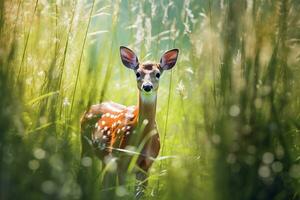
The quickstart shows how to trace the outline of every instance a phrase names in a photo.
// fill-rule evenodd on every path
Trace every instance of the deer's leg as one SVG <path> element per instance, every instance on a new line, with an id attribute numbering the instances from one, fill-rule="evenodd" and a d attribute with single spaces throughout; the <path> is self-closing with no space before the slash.
<path id="1" fill-rule="evenodd" d="M 138 170 L 136 173 L 136 178 L 135 195 L 136 199 L 139 199 L 143 197 L 144 195 L 144 193 L 148 184 L 148 180 L 149 172 L 148 174 L 149 169 L 151 166 L 153 162 L 153 161 L 148 159 L 143 156 L 141 156 L 138 161 L 137 165 L 139 169 Z"/>
<path id="2" fill-rule="evenodd" d="M 153 163 L 153 159 L 157 157 L 159 153 L 160 147 L 159 135 L 155 133 L 146 144 L 144 148 L 141 153 L 145 156 L 140 156 L 137 162 L 138 167 L 140 168 L 138 172 L 136 174 L 136 193 L 136 198 L 139 199 L 143 196 L 145 190 L 148 184 L 148 178 L 149 174 L 148 172 Z"/>
<path id="3" fill-rule="evenodd" d="M 143 171 L 139 170 L 140 171 L 136 172 L 136 180 L 135 195 L 136 199 L 140 199 L 144 194 L 144 192 L 148 184 L 148 172 Z"/>

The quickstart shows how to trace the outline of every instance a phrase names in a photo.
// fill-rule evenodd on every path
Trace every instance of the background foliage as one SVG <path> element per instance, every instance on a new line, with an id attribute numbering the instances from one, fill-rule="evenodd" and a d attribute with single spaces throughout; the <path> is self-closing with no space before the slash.
<path id="1" fill-rule="evenodd" d="M 101 194 L 101 163 L 93 158 L 81 160 L 79 120 L 85 109 L 91 104 L 109 100 L 128 105 L 136 104 L 137 92 L 134 73 L 122 66 L 119 56 L 119 45 L 125 45 L 135 50 L 141 60 L 154 60 L 158 62 L 163 52 L 175 47 L 180 49 L 180 57 L 175 69 L 163 75 L 160 85 L 158 101 L 157 119 L 163 146 L 159 158 L 151 169 L 150 184 L 144 199 L 299 199 L 300 165 L 299 161 L 300 97 L 299 78 L 300 50 L 300 5 L 298 0 L 235 0 L 143 0 L 139 1 L 127 0 L 69 0 L 0 0 L 0 191 L 0 199 L 106 199 Z M 134 179 L 130 178 L 127 187 L 115 186 L 116 198 L 127 199 L 132 197 Z"/>

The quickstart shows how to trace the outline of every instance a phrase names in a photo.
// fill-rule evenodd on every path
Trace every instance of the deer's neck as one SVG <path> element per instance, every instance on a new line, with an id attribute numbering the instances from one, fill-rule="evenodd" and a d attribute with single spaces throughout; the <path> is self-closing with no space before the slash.
<path id="1" fill-rule="evenodd" d="M 145 130 L 149 130 L 149 131 L 155 127 L 156 106 L 157 100 L 157 92 L 153 92 L 152 94 L 146 94 L 142 92 L 139 92 L 139 116 L 138 120 L 140 125 L 145 125 Z"/>

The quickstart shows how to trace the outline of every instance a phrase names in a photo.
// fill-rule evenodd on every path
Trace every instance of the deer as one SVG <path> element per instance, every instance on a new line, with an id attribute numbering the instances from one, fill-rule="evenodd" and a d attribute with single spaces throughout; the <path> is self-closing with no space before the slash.
<path id="1" fill-rule="evenodd" d="M 122 175 L 128 166 L 128 162 L 122 162 L 122 156 L 114 150 L 125 150 L 132 145 L 137 149 L 141 146 L 141 150 L 136 161 L 136 165 L 138 169 L 136 173 L 136 184 L 135 195 L 138 200 L 143 195 L 148 183 L 149 170 L 159 153 L 160 149 L 160 139 L 156 121 L 157 94 L 159 86 L 159 81 L 164 71 L 172 69 L 175 65 L 177 61 L 179 50 L 175 48 L 164 53 L 161 58 L 159 63 L 149 62 L 140 63 L 134 51 L 124 46 L 120 46 L 120 54 L 121 60 L 124 66 L 130 69 L 135 73 L 138 91 L 138 102 L 137 106 L 126 106 L 110 101 L 97 104 L 91 106 L 86 110 L 81 119 L 81 131 L 82 157 L 86 156 L 95 155 L 104 163 L 108 157 L 118 157 L 118 170 L 120 182 L 124 183 L 124 176 Z"/>

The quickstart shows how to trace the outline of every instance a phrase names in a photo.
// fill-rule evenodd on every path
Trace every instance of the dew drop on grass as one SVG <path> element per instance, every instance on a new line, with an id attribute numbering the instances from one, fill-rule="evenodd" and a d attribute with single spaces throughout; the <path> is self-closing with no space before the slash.
<path id="1" fill-rule="evenodd" d="M 35 149 L 33 153 L 36 158 L 39 159 L 44 159 L 46 155 L 46 153 L 43 149 L 39 148 Z"/>
<path id="2" fill-rule="evenodd" d="M 292 165 L 289 171 L 289 173 L 290 177 L 298 179 L 299 177 L 300 179 L 300 164 L 295 164 L 293 165 Z"/>
<path id="3" fill-rule="evenodd" d="M 122 197 L 128 194 L 128 193 L 127 189 L 123 186 L 118 186 L 116 189 L 116 195 L 120 197 Z"/>
<path id="4" fill-rule="evenodd" d="M 263 165 L 259 167 L 258 172 L 259 176 L 263 178 L 267 178 L 270 177 L 271 173 L 271 171 L 269 167 L 264 165 Z"/>
<path id="5" fill-rule="evenodd" d="M 263 154 L 262 161 L 266 164 L 271 164 L 274 160 L 274 155 L 272 153 L 268 152 L 267 152 Z"/>
<path id="6" fill-rule="evenodd" d="M 111 156 L 106 156 L 104 159 L 104 161 L 106 165 L 107 171 L 111 172 L 115 172 L 117 168 L 117 165 L 116 158 L 115 158 Z"/>
<path id="7" fill-rule="evenodd" d="M 145 125 L 145 126 L 150 122 L 146 119 L 144 120 L 143 121 L 143 125 Z"/>
<path id="8" fill-rule="evenodd" d="M 221 139 L 219 135 L 215 134 L 213 134 L 212 138 L 212 142 L 215 144 L 219 144 L 221 141 Z"/>
<path id="9" fill-rule="evenodd" d="M 262 95 L 266 96 L 267 95 L 270 93 L 271 89 L 271 87 L 267 85 L 266 85 L 262 87 Z"/>
<path id="10" fill-rule="evenodd" d="M 273 163 L 271 167 L 272 167 L 273 172 L 278 173 L 282 171 L 283 170 L 283 166 L 281 162 L 277 161 Z"/>
<path id="11" fill-rule="evenodd" d="M 227 163 L 232 164 L 234 164 L 236 162 L 236 158 L 235 154 L 231 153 L 227 156 L 226 162 L 227 160 Z"/>
<path id="12" fill-rule="evenodd" d="M 229 112 L 230 116 L 235 117 L 236 117 L 240 114 L 240 110 L 239 106 L 235 105 L 232 105 L 229 110 Z"/>
<path id="13" fill-rule="evenodd" d="M 40 165 L 39 161 L 34 159 L 35 160 L 30 160 L 28 163 L 28 165 L 29 169 L 33 170 L 33 171 L 38 169 L 40 166 Z"/>
<path id="14" fill-rule="evenodd" d="M 92 159 L 89 157 L 83 157 L 81 161 L 81 164 L 85 167 L 90 167 L 92 164 Z"/>
<path id="15" fill-rule="evenodd" d="M 53 194 L 56 190 L 57 189 L 56 185 L 53 181 L 49 180 L 45 181 L 44 181 L 41 186 L 42 187 L 42 191 L 47 194 Z"/>

